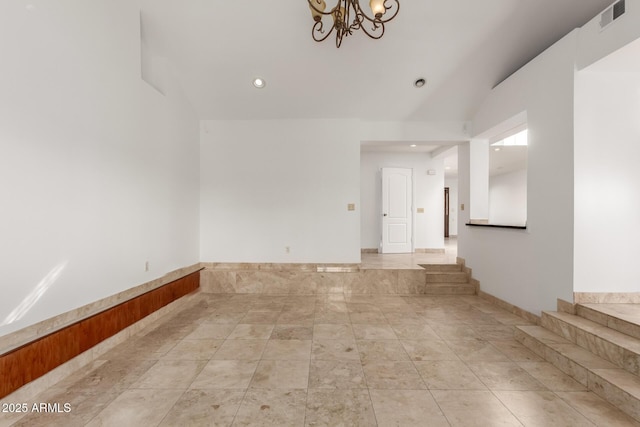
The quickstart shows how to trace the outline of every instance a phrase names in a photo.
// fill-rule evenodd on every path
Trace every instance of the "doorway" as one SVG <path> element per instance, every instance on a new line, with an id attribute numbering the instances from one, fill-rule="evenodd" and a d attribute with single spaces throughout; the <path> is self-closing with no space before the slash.
<path id="1" fill-rule="evenodd" d="M 382 168 L 382 238 L 380 248 L 380 253 L 413 253 L 413 218 L 412 214 L 413 198 L 413 170 L 402 168 Z"/>

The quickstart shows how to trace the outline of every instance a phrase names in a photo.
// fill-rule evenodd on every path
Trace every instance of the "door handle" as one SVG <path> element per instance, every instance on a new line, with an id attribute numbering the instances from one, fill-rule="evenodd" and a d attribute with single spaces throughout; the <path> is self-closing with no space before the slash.
<path id="1" fill-rule="evenodd" d="M 387 215 L 388 214 L 384 213 L 383 216 L 386 217 Z"/>

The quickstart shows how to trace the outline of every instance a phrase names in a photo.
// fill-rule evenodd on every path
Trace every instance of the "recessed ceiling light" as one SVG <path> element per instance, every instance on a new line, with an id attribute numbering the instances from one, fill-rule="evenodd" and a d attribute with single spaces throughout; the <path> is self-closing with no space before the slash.
<path id="1" fill-rule="evenodd" d="M 266 83 L 264 79 L 258 77 L 253 80 L 253 86 L 260 89 L 265 87 Z"/>
<path id="2" fill-rule="evenodd" d="M 500 148 L 495 148 L 494 150 L 497 152 L 501 150 Z"/>
<path id="3" fill-rule="evenodd" d="M 417 147 L 417 145 L 415 144 L 411 144 L 410 147 L 413 148 Z"/>
<path id="4" fill-rule="evenodd" d="M 450 166 L 446 166 L 445 169 L 445 170 L 449 170 L 452 168 Z"/>
<path id="5" fill-rule="evenodd" d="M 423 78 L 419 78 L 414 82 L 414 86 L 417 88 L 421 88 L 426 85 L 426 80 Z"/>

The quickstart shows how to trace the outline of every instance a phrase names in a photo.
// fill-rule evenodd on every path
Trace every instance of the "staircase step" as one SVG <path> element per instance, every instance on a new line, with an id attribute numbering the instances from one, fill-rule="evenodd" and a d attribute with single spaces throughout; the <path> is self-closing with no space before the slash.
<path id="1" fill-rule="evenodd" d="M 640 422 L 640 378 L 623 369 L 617 367 L 606 360 L 540 326 L 515 326 L 515 339 L 601 397 L 631 416 Z"/>
<path id="2" fill-rule="evenodd" d="M 587 386 L 588 382 L 588 371 L 594 369 L 618 369 L 617 366 L 560 336 L 540 326 L 516 326 L 514 334 L 516 340 L 532 351 L 552 364 L 565 373 L 584 385 Z"/>
<path id="3" fill-rule="evenodd" d="M 576 306 L 577 314 L 582 317 L 608 327 L 617 331 L 631 336 L 640 339 L 640 304 L 624 304 L 580 304 Z"/>
<path id="4" fill-rule="evenodd" d="M 419 264 L 419 266 L 423 268 L 429 272 L 462 272 L 462 264 Z"/>
<path id="5" fill-rule="evenodd" d="M 546 328 L 600 357 L 609 361 L 621 368 L 625 369 L 635 375 L 640 375 L 640 340 L 579 316 L 557 312 L 543 312 L 541 325 Z"/>
<path id="6" fill-rule="evenodd" d="M 614 405 L 634 418 L 640 421 L 640 378 L 622 369 L 596 369 L 589 372 L 589 389 Z"/>
<path id="7" fill-rule="evenodd" d="M 444 271 L 436 272 L 427 271 L 426 276 L 426 283 L 468 283 L 468 275 L 464 272 L 448 272 Z"/>
<path id="8" fill-rule="evenodd" d="M 473 285 L 466 283 L 427 283 L 425 290 L 425 294 L 430 295 L 476 295 L 476 289 Z"/>

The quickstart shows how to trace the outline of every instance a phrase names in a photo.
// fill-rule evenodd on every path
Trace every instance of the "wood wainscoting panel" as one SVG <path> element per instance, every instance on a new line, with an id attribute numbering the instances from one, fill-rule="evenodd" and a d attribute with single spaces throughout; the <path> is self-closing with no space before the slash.
<path id="1" fill-rule="evenodd" d="M 124 302 L 37 339 L 0 356 L 0 399 L 8 395 L 28 383 L 40 377 L 156 311 L 174 301 L 198 289 L 200 273 L 197 271 L 188 275 Z"/>

